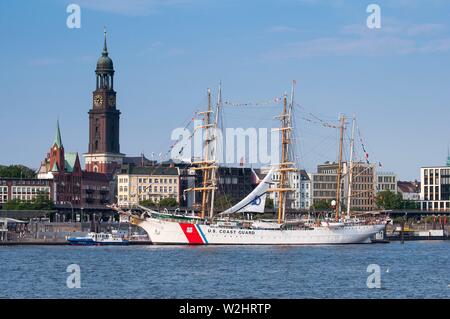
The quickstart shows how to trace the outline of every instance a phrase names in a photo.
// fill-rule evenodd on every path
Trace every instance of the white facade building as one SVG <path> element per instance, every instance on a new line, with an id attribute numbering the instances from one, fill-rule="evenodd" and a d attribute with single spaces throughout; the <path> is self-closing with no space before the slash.
<path id="1" fill-rule="evenodd" d="M 292 209 L 302 210 L 306 210 L 310 208 L 312 201 L 311 182 L 309 177 L 305 170 L 296 170 L 298 171 L 288 173 L 289 183 L 290 187 L 294 188 L 296 191 L 289 193 L 287 198 L 289 207 Z M 278 183 L 280 178 L 280 172 L 275 172 L 272 178 L 273 184 L 270 188 L 274 188 L 278 187 Z M 269 192 L 268 195 L 273 200 L 275 209 L 278 206 L 278 192 Z M 261 174 L 266 175 L 270 169 L 270 168 L 261 168 Z"/>
<path id="2" fill-rule="evenodd" d="M 421 167 L 421 174 L 420 197 L 420 205 L 422 210 L 427 210 L 446 211 L 450 210 L 450 166 L 442 166 L 438 167 Z"/>

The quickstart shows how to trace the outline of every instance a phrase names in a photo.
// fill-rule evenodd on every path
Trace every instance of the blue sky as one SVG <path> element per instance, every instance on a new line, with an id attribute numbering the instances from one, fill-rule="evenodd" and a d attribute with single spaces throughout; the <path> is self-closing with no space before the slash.
<path id="1" fill-rule="evenodd" d="M 121 111 L 121 151 L 129 155 L 167 151 L 172 129 L 183 126 L 194 110 L 206 105 L 206 87 L 216 88 L 222 80 L 224 100 L 232 101 L 258 101 L 271 99 L 290 89 L 290 80 L 297 80 L 296 102 L 303 106 L 299 111 L 301 166 L 312 171 L 318 163 L 336 158 L 336 132 L 301 120 L 302 113 L 312 113 L 330 121 L 337 119 L 339 113 L 355 114 L 371 159 L 383 164 L 382 170 L 397 172 L 400 179 L 418 179 L 420 166 L 444 164 L 449 143 L 450 93 L 450 2 L 442 0 L 345 1 L 341 0 L 216 1 L 196 0 L 145 0 L 20 1 L 0 0 L 0 118 L 2 129 L 0 136 L 0 164 L 22 163 L 36 168 L 45 156 L 53 140 L 56 118 L 60 120 L 63 142 L 67 151 L 86 152 L 88 143 L 88 115 L 95 83 L 94 68 L 102 48 L 103 26 L 107 26 L 109 51 L 116 68 L 115 83 L 118 107 Z M 279 111 L 266 108 L 225 110 L 226 123 L 231 126 L 276 125 L 268 120 Z M 382 29 L 370 31 L 366 26 L 366 6 L 371 3 L 379 4 L 382 11 Z M 66 8 L 71 2 L 81 5 L 81 29 L 68 29 Z"/>

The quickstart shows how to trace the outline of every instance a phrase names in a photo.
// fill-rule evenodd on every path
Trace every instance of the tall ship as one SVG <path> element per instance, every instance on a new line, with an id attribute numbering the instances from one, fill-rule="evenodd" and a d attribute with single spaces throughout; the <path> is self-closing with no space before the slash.
<path id="1" fill-rule="evenodd" d="M 283 97 L 282 112 L 276 119 L 280 121 L 280 127 L 275 129 L 280 136 L 281 151 L 279 163 L 273 164 L 265 177 L 261 180 L 253 191 L 235 205 L 221 212 L 216 212 L 214 206 L 218 176 L 218 161 L 214 151 L 217 147 L 217 136 L 218 120 L 222 104 L 220 87 L 216 107 L 213 112 L 211 101 L 211 93 L 208 89 L 208 109 L 200 113 L 203 117 L 202 125 L 195 128 L 205 130 L 203 152 L 201 160 L 192 162 L 193 169 L 202 171 L 202 183 L 186 191 L 201 192 L 201 206 L 198 214 L 160 212 L 137 205 L 144 213 L 137 213 L 132 210 L 124 211 L 117 207 L 116 209 L 130 218 L 130 222 L 143 228 L 146 232 L 151 242 L 158 245 L 168 244 L 177 245 L 181 244 L 192 245 L 316 245 L 370 243 L 372 237 L 385 229 L 387 220 L 380 216 L 372 218 L 351 218 L 349 209 L 346 215 L 341 212 L 341 202 L 342 148 L 343 122 L 341 127 L 340 154 L 337 182 L 336 209 L 333 217 L 323 219 L 301 218 L 289 219 L 286 208 L 288 194 L 295 190 L 290 184 L 289 174 L 298 170 L 292 158 L 292 110 L 294 103 L 294 82 L 289 105 L 286 92 Z M 271 192 L 275 192 L 278 202 L 274 219 L 261 219 L 256 216 L 264 212 L 266 197 Z M 272 180 L 275 173 L 280 176 L 276 183 Z"/>

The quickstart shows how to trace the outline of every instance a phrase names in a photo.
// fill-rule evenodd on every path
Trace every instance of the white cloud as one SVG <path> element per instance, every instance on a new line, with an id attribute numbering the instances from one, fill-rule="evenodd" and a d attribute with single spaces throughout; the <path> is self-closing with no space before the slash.
<path id="1" fill-rule="evenodd" d="M 331 37 L 324 37 L 310 40 L 295 42 L 287 44 L 282 47 L 263 53 L 261 58 L 271 60 L 300 59 L 314 57 L 347 56 L 366 56 L 370 57 L 377 56 L 399 56 L 415 54 L 425 54 L 450 52 L 450 38 L 439 38 L 420 41 L 412 37 L 404 37 L 396 35 L 390 35 L 374 34 L 371 36 L 355 36 L 347 37 L 343 36 Z"/>
<path id="2" fill-rule="evenodd" d="M 408 54 L 416 50 L 414 41 L 401 39 L 396 37 L 353 38 L 335 37 L 321 38 L 289 44 L 280 49 L 268 52 L 263 55 L 263 58 L 270 59 L 282 59 L 301 58 L 325 56 L 378 56 L 394 54 L 395 55 L 401 55 Z"/>
<path id="3" fill-rule="evenodd" d="M 418 49 L 422 53 L 432 53 L 449 52 L 450 50 L 450 38 L 442 38 L 440 39 L 436 39 L 424 44 L 423 46 Z"/>
<path id="4" fill-rule="evenodd" d="M 405 31 L 407 35 L 412 36 L 430 35 L 439 33 L 445 30 L 446 26 L 442 24 L 430 23 L 425 23 L 423 24 L 412 25 L 408 27 L 407 27 Z"/>

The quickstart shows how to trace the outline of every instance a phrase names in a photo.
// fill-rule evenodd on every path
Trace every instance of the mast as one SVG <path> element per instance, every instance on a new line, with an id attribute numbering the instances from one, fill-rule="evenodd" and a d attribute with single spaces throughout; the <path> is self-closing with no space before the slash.
<path id="1" fill-rule="evenodd" d="M 213 203 L 209 206 L 211 192 L 212 193 L 216 188 L 215 176 L 213 180 L 211 180 L 212 172 L 217 169 L 216 158 L 212 154 L 210 158 L 211 151 L 210 144 L 213 138 L 210 135 L 210 129 L 218 125 L 211 123 L 211 115 L 212 111 L 211 100 L 211 91 L 208 87 L 207 93 L 208 97 L 208 106 L 206 111 L 198 112 L 199 115 L 203 115 L 203 124 L 195 127 L 195 132 L 199 129 L 205 129 L 204 141 L 203 158 L 199 161 L 193 161 L 192 164 L 198 166 L 191 168 L 196 171 L 198 170 L 202 171 L 202 184 L 198 187 L 193 187 L 185 190 L 186 192 L 191 191 L 200 191 L 202 195 L 201 212 L 201 218 L 205 218 L 207 210 L 212 218 L 213 207 Z"/>
<path id="2" fill-rule="evenodd" d="M 338 166 L 337 179 L 336 198 L 335 217 L 336 221 L 339 221 L 340 208 L 341 204 L 341 183 L 342 167 L 343 145 L 344 124 L 345 118 L 342 114 L 340 117 L 340 134 L 339 155 L 339 159 Z"/>
<path id="3" fill-rule="evenodd" d="M 281 116 L 281 139 L 282 137 L 281 144 L 282 149 L 281 156 L 281 161 L 279 166 L 280 174 L 279 188 L 278 195 L 279 193 L 278 214 L 278 219 L 277 217 L 278 224 L 283 223 L 285 216 L 285 204 L 286 200 L 285 196 L 285 192 L 286 171 L 284 170 L 285 166 L 285 162 L 287 162 L 288 143 L 287 132 L 287 98 L 285 92 L 283 99 L 283 112 Z"/>
<path id="4" fill-rule="evenodd" d="M 347 207 L 347 219 L 350 219 L 350 209 L 352 196 L 352 192 L 353 172 L 353 161 L 354 143 L 355 123 L 356 122 L 355 117 L 353 114 L 352 123 L 352 128 L 350 145 L 350 149 L 349 170 L 349 177 L 348 186 Z"/>
<path id="5" fill-rule="evenodd" d="M 204 114 L 205 141 L 204 150 L 204 159 L 205 163 L 207 163 L 209 159 L 209 130 L 211 118 L 211 91 L 208 87 L 207 93 L 208 97 L 208 106 L 207 110 Z M 204 219 L 207 206 L 209 191 L 210 190 L 204 189 L 202 193 L 201 217 Z M 203 169 L 203 187 L 207 187 L 209 176 L 209 169 Z M 209 164 L 205 164 L 204 168 L 206 166 Z"/>
<path id="6" fill-rule="evenodd" d="M 276 171 L 280 172 L 280 178 L 279 182 L 278 187 L 273 189 L 269 189 L 268 192 L 277 192 L 279 201 L 278 202 L 278 215 L 277 222 L 280 224 L 285 221 L 286 201 L 287 194 L 286 193 L 294 190 L 288 186 L 288 172 L 296 171 L 296 168 L 294 167 L 294 163 L 289 161 L 289 145 L 291 142 L 290 133 L 292 129 L 291 124 L 291 115 L 292 103 L 288 112 L 287 99 L 287 95 L 285 92 L 283 99 L 283 111 L 281 115 L 276 117 L 281 120 L 281 127 L 278 129 L 274 129 L 274 131 L 281 131 L 281 160 Z M 294 93 L 292 92 L 292 98 Z"/>
<path id="7" fill-rule="evenodd" d="M 221 86 L 221 82 L 220 81 L 219 86 L 217 101 L 215 117 L 213 128 L 214 142 L 213 151 L 213 155 L 212 155 L 215 162 L 217 163 L 217 159 L 218 139 L 217 134 L 218 126 L 219 114 L 222 102 Z M 213 189 L 212 187 L 211 196 L 211 202 L 209 216 L 211 218 L 213 217 L 214 211 L 215 191 L 217 187 L 217 166 L 211 169 L 211 182 Z"/>

